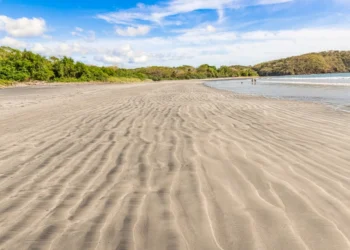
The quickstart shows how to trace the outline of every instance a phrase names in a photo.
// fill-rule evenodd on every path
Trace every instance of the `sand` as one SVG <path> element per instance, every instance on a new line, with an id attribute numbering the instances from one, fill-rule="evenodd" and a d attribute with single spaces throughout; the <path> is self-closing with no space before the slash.
<path id="1" fill-rule="evenodd" d="M 183 249 L 214 250 L 285 249 L 350 250 L 350 115 L 321 105 L 244 96 L 208 88 L 197 81 L 183 81 L 134 85 L 81 85 L 39 86 L 0 90 L 0 249 L 97 249 L 170 250 Z"/>

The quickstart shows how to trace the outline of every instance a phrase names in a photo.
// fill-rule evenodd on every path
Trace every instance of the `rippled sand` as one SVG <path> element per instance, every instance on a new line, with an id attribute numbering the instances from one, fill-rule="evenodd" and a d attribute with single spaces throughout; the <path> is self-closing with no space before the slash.
<path id="1" fill-rule="evenodd" d="M 0 249 L 125 249 L 145 250 L 183 249 L 214 250 L 285 249 L 350 250 L 350 115 L 319 105 L 241 96 L 208 88 L 194 81 L 136 85 L 93 85 L 16 88 L 0 90 Z"/>

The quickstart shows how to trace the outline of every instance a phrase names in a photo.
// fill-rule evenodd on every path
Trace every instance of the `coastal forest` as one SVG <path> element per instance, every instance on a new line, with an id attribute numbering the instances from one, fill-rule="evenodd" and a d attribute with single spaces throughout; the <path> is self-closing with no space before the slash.
<path id="1" fill-rule="evenodd" d="M 206 64 L 196 67 L 186 65 L 178 67 L 165 67 L 155 66 L 132 69 L 123 69 L 116 66 L 104 67 L 89 65 L 75 61 L 71 58 L 67 57 L 46 57 L 26 50 L 22 51 L 7 47 L 0 47 L 0 85 L 10 85 L 16 82 L 41 81 L 54 82 L 87 82 L 91 81 L 102 82 L 135 82 L 149 80 L 157 81 L 164 80 L 199 79 L 209 78 L 236 77 L 271 76 L 343 72 L 350 72 L 350 52 L 342 51 L 333 51 L 307 54 L 299 56 L 263 63 L 253 66 L 242 66 L 238 65 L 217 67 Z"/>
<path id="2" fill-rule="evenodd" d="M 251 67 L 237 66 L 230 66 L 232 67 L 223 66 L 219 68 L 205 64 L 196 68 L 191 66 L 169 67 L 161 67 L 155 66 L 143 68 L 131 69 L 123 69 L 115 66 L 107 67 L 100 67 L 91 65 L 87 65 L 81 62 L 75 62 L 72 58 L 66 57 L 59 58 L 55 57 L 51 57 L 47 58 L 38 54 L 26 50 L 22 51 L 6 47 L 0 47 L 0 84 L 5 85 L 9 85 L 15 82 L 40 81 L 65 82 L 86 82 L 90 81 L 109 82 L 134 82 L 148 80 L 158 81 L 163 80 L 192 79 L 214 78 L 223 77 L 256 76 L 259 75 Z"/>

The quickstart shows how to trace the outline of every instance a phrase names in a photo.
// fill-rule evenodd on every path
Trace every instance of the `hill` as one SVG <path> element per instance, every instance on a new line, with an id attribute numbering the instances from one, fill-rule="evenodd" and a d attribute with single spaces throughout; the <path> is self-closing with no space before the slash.
<path id="1" fill-rule="evenodd" d="M 258 72 L 259 76 L 268 76 L 291 75 L 312 74 L 350 72 L 350 51 L 327 51 L 329 52 L 311 53 L 287 58 L 263 63 L 254 66 L 253 69 Z"/>

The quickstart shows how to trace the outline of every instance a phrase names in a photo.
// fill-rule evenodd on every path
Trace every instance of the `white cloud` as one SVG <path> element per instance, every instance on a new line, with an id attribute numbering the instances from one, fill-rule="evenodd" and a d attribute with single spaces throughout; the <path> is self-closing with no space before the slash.
<path id="1" fill-rule="evenodd" d="M 243 0 L 190 0 L 171 0 L 167 2 L 154 5 L 150 5 L 138 4 L 135 8 L 124 10 L 97 15 L 97 17 L 110 23 L 117 24 L 128 25 L 138 23 L 143 21 L 161 24 L 163 25 L 168 23 L 163 19 L 180 14 L 187 13 L 199 10 L 216 10 L 218 14 L 218 23 L 222 22 L 224 19 L 224 9 L 231 9 L 245 6 L 264 5 L 282 3 L 293 1 L 294 0 L 255 0 L 251 1 Z M 173 22 L 169 23 L 173 25 Z"/>
<path id="2" fill-rule="evenodd" d="M 35 43 L 30 49 L 32 49 L 30 50 L 36 53 L 42 54 L 46 54 L 48 52 L 48 48 L 44 47 L 43 45 L 39 43 Z"/>
<path id="3" fill-rule="evenodd" d="M 95 31 L 92 30 L 84 31 L 84 29 L 77 27 L 76 27 L 74 31 L 71 32 L 71 35 L 74 36 L 79 37 L 86 41 L 87 42 L 94 42 L 96 39 L 96 35 Z"/>
<path id="4" fill-rule="evenodd" d="M 209 32 L 215 32 L 216 30 L 216 28 L 215 27 L 211 25 L 207 25 L 206 30 Z"/>
<path id="5" fill-rule="evenodd" d="M 22 41 L 20 41 L 16 39 L 9 37 L 5 36 L 7 37 L 5 37 L 1 39 L 0 40 L 0 46 L 6 46 L 16 48 L 24 48 L 26 47 L 26 43 Z"/>
<path id="6" fill-rule="evenodd" d="M 77 27 L 74 29 L 78 32 L 83 32 L 85 30 L 79 27 Z"/>
<path id="7" fill-rule="evenodd" d="M 274 4 L 278 4 L 283 3 L 290 2 L 293 0 L 258 0 L 257 3 L 259 5 L 263 5 Z"/>
<path id="8" fill-rule="evenodd" d="M 99 52 L 105 55 L 98 55 L 94 56 L 94 60 L 95 60 L 104 64 L 111 65 L 123 65 L 128 64 L 130 65 L 143 63 L 147 62 L 149 57 L 143 52 L 134 51 L 130 44 L 123 44 L 125 45 L 120 45 L 118 48 L 110 50 L 106 49 L 102 51 Z M 109 46 L 104 46 L 107 47 Z"/>
<path id="9" fill-rule="evenodd" d="M 132 61 L 130 62 L 137 63 L 142 63 L 147 62 L 148 58 L 148 56 L 144 55 L 140 56 L 137 56 L 131 59 Z"/>
<path id="10" fill-rule="evenodd" d="M 241 36 L 242 39 L 249 40 L 303 40 L 301 39 L 319 41 L 325 39 L 329 39 L 331 40 L 336 39 L 340 41 L 344 39 L 349 39 L 350 35 L 346 29 L 301 29 L 299 30 L 293 30 L 269 31 L 256 31 L 244 33 Z M 332 37 L 329 37 L 331 33 Z"/>
<path id="11" fill-rule="evenodd" d="M 219 8 L 217 11 L 218 17 L 218 23 L 222 23 L 223 22 L 225 18 L 225 14 L 223 9 Z"/>
<path id="12" fill-rule="evenodd" d="M 91 47 L 90 49 L 87 43 L 86 46 L 84 46 L 79 42 L 76 41 L 72 43 L 67 42 L 61 43 L 59 43 L 52 51 L 51 49 L 51 54 L 53 53 L 61 56 L 63 55 L 70 56 L 76 54 L 80 55 L 90 53 L 91 51 Z"/>
<path id="13" fill-rule="evenodd" d="M 182 31 L 184 32 L 175 38 L 180 42 L 182 42 L 194 44 L 198 45 L 203 44 L 214 44 L 219 47 L 221 43 L 226 41 L 232 42 L 236 40 L 237 36 L 236 32 L 228 31 L 217 31 L 215 27 L 211 25 L 207 25 L 206 27 L 198 27 L 191 29 Z"/>
<path id="14" fill-rule="evenodd" d="M 4 31 L 9 35 L 13 36 L 14 37 L 32 37 L 39 36 L 43 35 L 46 30 L 46 23 L 44 19 L 40 18 L 32 18 L 32 19 L 24 17 L 23 18 L 13 19 L 3 15 L 1 16 L 0 17 L 0 31 Z"/>
<path id="15" fill-rule="evenodd" d="M 15 44 L 45 55 L 65 56 L 71 56 L 77 60 L 82 60 L 88 64 L 109 65 L 118 65 L 122 67 L 136 67 L 154 65 L 176 66 L 186 64 L 196 66 L 207 63 L 219 66 L 239 64 L 247 65 L 254 64 L 264 61 L 311 52 L 315 52 L 327 50 L 350 50 L 350 29 L 338 29 L 332 28 L 314 29 L 316 28 L 277 31 L 265 30 L 250 32 L 236 32 L 219 29 L 208 29 L 208 24 L 194 29 L 186 30 L 168 37 L 146 37 L 142 38 L 126 37 L 118 39 L 111 39 L 101 38 L 92 43 L 77 38 L 63 43 L 51 40 L 43 40 L 38 44 L 25 44 L 12 38 L 0 39 L 0 44 L 11 46 Z"/>
<path id="16" fill-rule="evenodd" d="M 97 61 L 101 62 L 105 64 L 108 64 L 117 65 L 123 62 L 123 59 L 117 56 L 113 56 L 106 55 L 102 56 L 96 56 L 93 58 Z"/>
<path id="17" fill-rule="evenodd" d="M 144 66 L 151 65 L 161 65 L 174 66 L 186 64 L 197 66 L 204 63 L 214 64 L 218 66 L 239 64 L 250 65 L 269 60 L 311 52 L 315 52 L 327 50 L 350 50 L 350 29 L 307 29 L 272 31 L 246 32 L 239 33 L 228 31 L 217 31 L 208 33 L 205 27 L 186 31 L 185 33 L 170 37 L 160 37 L 129 40 L 123 40 L 116 42 L 113 40 L 102 40 L 100 44 L 94 45 L 105 48 L 112 47 L 122 48 L 110 53 L 120 57 L 130 58 L 124 65 L 128 67 L 134 67 L 131 58 L 135 58 L 143 55 L 147 56 L 147 61 L 138 63 Z M 141 52 L 136 54 L 131 48 L 137 48 Z M 123 43 L 127 43 L 131 45 L 123 48 Z"/>
<path id="18" fill-rule="evenodd" d="M 45 35 L 45 33 L 42 37 L 42 38 L 50 40 L 54 38 L 53 37 L 49 35 Z"/>
<path id="19" fill-rule="evenodd" d="M 74 57 L 88 54 L 96 52 L 97 50 L 89 45 L 90 43 L 83 44 L 79 41 L 65 42 L 52 41 L 46 42 L 47 41 L 43 41 L 40 43 L 34 43 L 27 46 L 26 47 L 32 51 L 46 56 L 72 56 Z"/>
<path id="20" fill-rule="evenodd" d="M 123 62 L 126 62 L 131 64 L 138 63 L 143 63 L 148 61 L 148 56 L 143 52 L 138 52 L 133 49 L 130 44 L 127 44 L 116 49 L 113 52 L 113 54 L 120 57 L 124 59 Z"/>
<path id="21" fill-rule="evenodd" d="M 125 44 L 127 45 L 121 46 L 121 48 L 116 49 L 112 52 L 116 55 L 119 55 L 125 57 L 129 57 L 129 58 L 134 56 L 134 52 L 135 53 L 130 44 Z"/>
<path id="22" fill-rule="evenodd" d="M 136 27 L 128 27 L 125 29 L 118 28 L 116 29 L 116 33 L 121 36 L 140 36 L 145 35 L 149 33 L 151 29 L 149 26 L 144 25 L 140 25 Z"/>
<path id="23" fill-rule="evenodd" d="M 172 0 L 165 4 L 153 5 L 151 6 L 142 4 L 137 6 L 136 8 L 103 14 L 98 15 L 97 17 L 106 21 L 110 23 L 121 24 L 133 24 L 136 20 L 136 22 L 142 20 L 156 23 L 160 23 L 164 18 L 178 14 L 191 12 L 196 10 L 207 9 L 217 10 L 218 9 L 223 9 L 233 4 L 237 0 L 218 0 L 214 1 L 210 0 L 194 0 L 190 1 L 186 0 Z"/>

